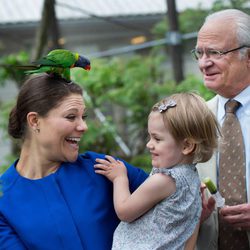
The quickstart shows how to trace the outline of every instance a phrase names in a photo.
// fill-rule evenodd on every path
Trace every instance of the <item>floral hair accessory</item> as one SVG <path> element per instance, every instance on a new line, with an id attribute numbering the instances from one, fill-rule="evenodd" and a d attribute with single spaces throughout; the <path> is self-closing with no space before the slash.
<path id="1" fill-rule="evenodd" d="M 161 104 L 158 108 L 158 111 L 161 113 L 169 109 L 170 108 L 175 107 L 177 105 L 175 101 L 171 99 L 169 100 L 165 103 Z"/>

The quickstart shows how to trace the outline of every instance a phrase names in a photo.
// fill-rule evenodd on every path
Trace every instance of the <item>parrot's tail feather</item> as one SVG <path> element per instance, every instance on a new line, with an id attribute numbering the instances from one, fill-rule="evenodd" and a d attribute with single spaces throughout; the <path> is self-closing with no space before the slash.
<path id="1" fill-rule="evenodd" d="M 25 74 L 40 73 L 40 71 L 39 71 L 35 69 L 36 70 L 27 70 L 26 69 Z"/>
<path id="2" fill-rule="evenodd" d="M 24 70 L 34 70 L 38 69 L 38 67 L 34 65 L 17 65 L 15 66 L 17 69 Z"/>

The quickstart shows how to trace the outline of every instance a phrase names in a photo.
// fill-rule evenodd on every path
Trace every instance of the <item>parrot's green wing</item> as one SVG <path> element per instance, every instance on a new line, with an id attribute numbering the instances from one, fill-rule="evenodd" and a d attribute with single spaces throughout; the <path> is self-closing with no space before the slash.
<path id="1" fill-rule="evenodd" d="M 69 68 L 75 63 L 76 59 L 76 58 L 75 54 L 70 51 L 61 49 L 55 49 L 57 50 L 52 50 L 48 55 L 37 61 L 35 63 L 41 66 L 51 66 L 58 67 Z"/>
<path id="2" fill-rule="evenodd" d="M 60 76 L 68 81 L 70 81 L 70 68 L 75 67 L 80 67 L 86 70 L 90 70 L 90 61 L 86 58 L 77 54 L 78 53 L 72 53 L 71 51 L 62 49 L 56 49 L 49 52 L 48 55 L 38 60 L 31 65 L 25 65 L 21 68 L 26 69 L 28 69 L 24 72 L 28 74 L 47 72 L 45 73 L 52 75 Z"/>

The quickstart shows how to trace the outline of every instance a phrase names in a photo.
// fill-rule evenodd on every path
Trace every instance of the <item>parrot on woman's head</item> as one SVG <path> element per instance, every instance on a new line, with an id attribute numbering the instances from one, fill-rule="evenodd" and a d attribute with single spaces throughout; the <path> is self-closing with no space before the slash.
<path id="1" fill-rule="evenodd" d="M 46 56 L 34 62 L 30 65 L 18 66 L 19 69 L 26 69 L 25 73 L 29 74 L 36 73 L 40 73 L 45 72 L 51 75 L 58 75 L 65 79 L 65 80 L 69 82 L 71 81 L 70 76 L 70 69 L 75 67 L 79 67 L 85 69 L 85 70 L 89 70 L 91 69 L 90 62 L 87 58 L 84 57 L 79 55 L 78 53 L 74 53 L 68 50 L 62 49 L 56 49 L 51 51 L 46 55 Z"/>

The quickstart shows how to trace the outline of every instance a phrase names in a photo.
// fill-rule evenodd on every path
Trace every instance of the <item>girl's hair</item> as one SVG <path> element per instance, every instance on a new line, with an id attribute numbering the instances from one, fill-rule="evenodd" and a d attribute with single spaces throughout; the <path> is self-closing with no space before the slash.
<path id="1" fill-rule="evenodd" d="M 174 94 L 166 98 L 155 104 L 152 108 L 151 112 L 161 112 L 164 123 L 176 141 L 179 142 L 185 139 L 189 139 L 191 142 L 195 144 L 194 157 L 194 163 L 203 162 L 208 161 L 211 157 L 215 148 L 217 147 L 217 142 L 220 131 L 219 130 L 219 126 L 215 116 L 209 108 L 203 98 L 198 95 L 194 93 L 177 93 L 179 94 Z"/>
<path id="2" fill-rule="evenodd" d="M 62 101 L 65 98 L 72 94 L 77 94 L 82 95 L 82 90 L 80 86 L 75 83 L 71 82 L 69 83 L 62 78 L 58 78 L 52 77 L 46 74 L 41 74 L 37 75 L 34 75 L 28 78 L 22 86 L 18 95 L 17 99 L 16 104 L 11 111 L 9 116 L 8 133 L 14 138 L 19 138 L 23 139 L 25 137 L 27 125 L 27 114 L 30 112 L 37 112 L 40 116 L 45 117 L 51 109 L 56 108 Z"/>

